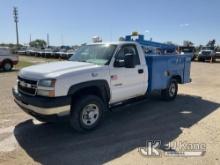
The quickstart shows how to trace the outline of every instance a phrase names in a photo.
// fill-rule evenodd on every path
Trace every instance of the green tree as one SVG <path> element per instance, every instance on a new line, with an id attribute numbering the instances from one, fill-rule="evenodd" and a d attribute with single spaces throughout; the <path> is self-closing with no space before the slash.
<path id="1" fill-rule="evenodd" d="M 38 48 L 42 48 L 46 47 L 47 44 L 46 41 L 39 39 L 37 39 L 33 41 L 28 44 L 32 47 Z"/>
<path id="2" fill-rule="evenodd" d="M 119 39 L 117 40 L 121 41 L 125 41 L 125 38 L 123 37 L 119 37 Z"/>
<path id="3" fill-rule="evenodd" d="M 214 39 L 212 40 L 210 40 L 207 44 L 206 46 L 211 47 L 215 47 L 216 40 Z"/>
<path id="4" fill-rule="evenodd" d="M 187 47 L 191 47 L 195 44 L 193 42 L 186 40 L 187 41 L 183 41 L 183 45 Z"/>

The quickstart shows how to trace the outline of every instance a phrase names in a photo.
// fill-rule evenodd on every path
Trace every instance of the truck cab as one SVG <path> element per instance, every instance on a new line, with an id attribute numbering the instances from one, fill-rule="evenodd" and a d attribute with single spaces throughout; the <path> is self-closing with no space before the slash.
<path id="1" fill-rule="evenodd" d="M 178 83 L 182 84 L 190 82 L 190 65 L 191 57 L 186 55 L 145 55 L 142 46 L 138 42 L 124 41 L 126 42 L 103 43 L 99 43 L 81 46 L 68 61 L 53 62 L 45 64 L 36 65 L 25 68 L 20 71 L 18 75 L 18 83 L 13 89 L 13 93 L 16 103 L 26 112 L 39 120 L 44 121 L 63 116 L 69 116 L 71 125 L 75 130 L 82 131 L 92 130 L 99 124 L 105 111 L 119 104 L 123 104 L 136 98 L 143 97 L 155 90 L 161 91 L 163 98 L 170 101 L 175 99 L 178 89 Z"/>

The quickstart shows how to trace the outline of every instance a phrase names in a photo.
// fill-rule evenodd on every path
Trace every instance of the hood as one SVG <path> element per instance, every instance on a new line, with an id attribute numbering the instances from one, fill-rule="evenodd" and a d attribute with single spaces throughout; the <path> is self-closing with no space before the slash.
<path id="1" fill-rule="evenodd" d="M 202 52 L 212 52 L 212 50 L 202 50 Z"/>
<path id="2" fill-rule="evenodd" d="M 202 50 L 198 53 L 201 55 L 209 55 L 213 53 L 213 51 L 211 50 Z"/>
<path id="3" fill-rule="evenodd" d="M 47 78 L 53 78 L 57 77 L 62 74 L 69 73 L 67 72 L 72 72 L 82 70 L 94 68 L 98 67 L 97 65 L 89 63 L 81 62 L 65 61 L 61 61 L 59 62 L 53 62 L 41 64 L 35 65 L 28 67 L 24 68 L 19 72 L 19 76 L 25 78 L 29 79 L 36 80 Z"/>

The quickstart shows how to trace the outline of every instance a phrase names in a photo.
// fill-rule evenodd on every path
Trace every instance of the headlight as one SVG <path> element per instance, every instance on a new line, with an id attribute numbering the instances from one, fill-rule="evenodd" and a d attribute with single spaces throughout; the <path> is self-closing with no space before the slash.
<path id="1" fill-rule="evenodd" d="M 55 85 L 56 80 L 54 79 L 43 79 L 45 80 L 41 80 L 38 82 L 38 86 L 45 87 L 54 87 Z"/>
<path id="2" fill-rule="evenodd" d="M 37 91 L 37 95 L 49 97 L 54 97 L 55 95 L 55 86 L 56 80 L 54 79 L 46 79 L 44 80 L 40 80 L 38 83 Z"/>

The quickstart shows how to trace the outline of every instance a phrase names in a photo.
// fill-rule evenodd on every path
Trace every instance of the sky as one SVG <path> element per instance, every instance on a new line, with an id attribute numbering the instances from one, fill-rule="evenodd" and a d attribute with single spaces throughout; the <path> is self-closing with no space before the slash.
<path id="1" fill-rule="evenodd" d="M 42 39 L 46 40 L 48 32 L 50 39 L 50 45 L 71 45 L 91 42 L 92 36 L 100 36 L 105 41 L 117 41 L 119 37 L 131 34 L 132 31 L 137 31 L 141 34 L 144 34 L 146 39 L 152 38 L 155 41 L 162 42 L 171 41 L 177 44 L 182 44 L 183 40 L 189 40 L 193 42 L 197 45 L 201 44 L 205 44 L 212 39 L 216 39 L 219 46 L 220 44 L 220 0 L 0 0 L 0 43 L 16 43 L 15 23 L 12 13 L 14 5 L 18 8 L 19 16 L 19 33 L 20 43 L 24 44 L 30 42 L 30 34 L 32 40 L 37 39 Z"/>

